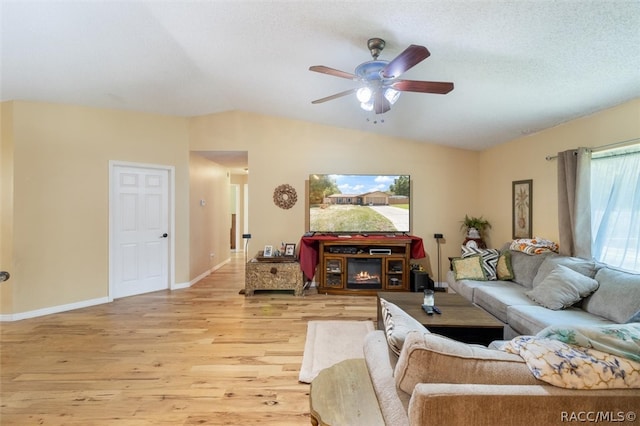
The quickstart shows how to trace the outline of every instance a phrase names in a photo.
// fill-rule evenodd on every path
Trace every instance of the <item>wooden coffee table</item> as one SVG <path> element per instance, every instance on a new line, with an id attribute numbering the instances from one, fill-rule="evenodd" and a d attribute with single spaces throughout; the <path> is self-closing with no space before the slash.
<path id="1" fill-rule="evenodd" d="M 384 330 L 379 299 L 382 298 L 394 304 L 425 326 L 432 332 L 446 336 L 462 342 L 487 345 L 493 341 L 503 339 L 504 324 L 482 309 L 469 302 L 463 297 L 454 293 L 435 293 L 435 305 L 441 310 L 442 314 L 427 315 L 422 309 L 423 293 L 393 292 L 377 292 L 377 325 L 378 329 Z"/>

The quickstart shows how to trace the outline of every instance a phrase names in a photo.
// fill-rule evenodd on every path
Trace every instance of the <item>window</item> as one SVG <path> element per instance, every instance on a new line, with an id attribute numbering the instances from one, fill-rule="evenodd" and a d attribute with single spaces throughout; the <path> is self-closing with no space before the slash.
<path id="1" fill-rule="evenodd" d="M 630 147 L 602 152 L 593 153 L 591 164 L 591 218 L 593 243 L 592 252 L 594 258 L 613 267 L 635 272 L 640 272 L 640 145 L 634 145 Z"/>

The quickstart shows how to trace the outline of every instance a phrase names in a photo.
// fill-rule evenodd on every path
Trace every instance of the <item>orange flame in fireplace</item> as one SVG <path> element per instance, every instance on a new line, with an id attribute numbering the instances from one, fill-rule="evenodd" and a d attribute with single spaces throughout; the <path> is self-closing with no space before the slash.
<path id="1" fill-rule="evenodd" d="M 358 273 L 354 275 L 354 277 L 356 281 L 379 281 L 380 279 L 379 275 L 372 275 L 367 271 L 362 271 Z"/>

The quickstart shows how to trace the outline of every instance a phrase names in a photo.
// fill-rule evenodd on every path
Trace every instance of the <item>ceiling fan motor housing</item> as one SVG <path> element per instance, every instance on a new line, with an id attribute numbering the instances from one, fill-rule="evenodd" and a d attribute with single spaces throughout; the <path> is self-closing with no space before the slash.
<path id="1" fill-rule="evenodd" d="M 369 39 L 367 44 L 368 48 L 369 49 L 374 60 L 378 57 L 384 48 L 386 44 L 384 40 L 380 38 L 372 38 L 370 39 Z"/>

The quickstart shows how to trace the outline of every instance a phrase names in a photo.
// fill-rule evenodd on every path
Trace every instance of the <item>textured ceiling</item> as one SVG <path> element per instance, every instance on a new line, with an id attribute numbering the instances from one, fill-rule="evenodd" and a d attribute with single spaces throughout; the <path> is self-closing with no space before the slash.
<path id="1" fill-rule="evenodd" d="M 481 149 L 640 97 L 640 1 L 276 1 L 1 1 L 1 99 L 57 102 L 185 116 L 195 116 L 231 110 L 243 110 L 469 149 Z M 389 113 L 379 116 L 362 111 L 352 96 L 312 106 L 311 101 L 354 87 L 355 82 L 308 71 L 310 65 L 324 65 L 351 73 L 359 63 L 372 59 L 365 45 L 369 37 L 381 37 L 388 43 L 380 58 L 390 60 L 412 43 L 426 46 L 432 55 L 402 76 L 407 79 L 455 82 L 455 89 L 447 95 L 404 93 Z"/>

